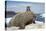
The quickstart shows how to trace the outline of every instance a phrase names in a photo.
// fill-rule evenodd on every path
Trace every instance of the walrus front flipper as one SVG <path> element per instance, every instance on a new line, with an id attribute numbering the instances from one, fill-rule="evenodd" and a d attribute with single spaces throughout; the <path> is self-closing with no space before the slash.
<path id="1" fill-rule="evenodd" d="M 32 20 L 35 25 L 35 18 Z"/>
<path id="2" fill-rule="evenodd" d="M 35 21 L 32 22 L 35 24 Z"/>

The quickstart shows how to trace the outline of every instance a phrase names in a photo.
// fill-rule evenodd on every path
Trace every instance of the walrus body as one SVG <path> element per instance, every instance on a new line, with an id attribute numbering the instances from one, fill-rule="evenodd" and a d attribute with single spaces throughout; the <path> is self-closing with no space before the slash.
<path id="1" fill-rule="evenodd" d="M 26 25 L 30 24 L 34 22 L 35 24 L 35 19 L 34 14 L 33 14 L 30 12 L 24 12 L 26 13 L 21 13 L 16 16 L 13 17 L 9 23 L 9 26 L 16 26 L 21 28 L 19 29 L 24 29 Z"/>

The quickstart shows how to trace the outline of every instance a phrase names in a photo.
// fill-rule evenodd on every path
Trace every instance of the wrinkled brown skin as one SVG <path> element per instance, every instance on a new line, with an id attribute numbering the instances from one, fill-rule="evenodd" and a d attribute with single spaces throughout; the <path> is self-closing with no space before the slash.
<path id="1" fill-rule="evenodd" d="M 35 23 L 35 15 L 31 12 L 24 12 L 26 13 L 21 13 L 16 16 L 13 17 L 9 23 L 9 26 L 14 26 L 21 27 L 18 29 L 24 29 L 26 25 L 30 24 Z"/>

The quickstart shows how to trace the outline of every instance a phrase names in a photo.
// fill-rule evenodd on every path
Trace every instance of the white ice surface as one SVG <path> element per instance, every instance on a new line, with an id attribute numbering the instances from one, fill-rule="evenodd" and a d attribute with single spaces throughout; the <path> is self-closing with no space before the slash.
<path id="1" fill-rule="evenodd" d="M 9 22 L 12 18 L 6 18 L 6 22 L 8 25 Z M 37 21 L 35 21 L 37 25 L 38 24 L 43 24 L 43 22 Z"/>
<path id="2" fill-rule="evenodd" d="M 36 24 L 30 24 L 26 26 L 24 30 L 33 29 L 44 29 L 44 26 L 43 22 L 37 21 L 36 22 L 35 20 Z M 19 29 L 19 27 L 9 27 L 11 28 L 7 27 L 7 31 L 14 31 Z M 8 25 L 9 21 L 13 18 L 6 18 L 7 22 Z"/>

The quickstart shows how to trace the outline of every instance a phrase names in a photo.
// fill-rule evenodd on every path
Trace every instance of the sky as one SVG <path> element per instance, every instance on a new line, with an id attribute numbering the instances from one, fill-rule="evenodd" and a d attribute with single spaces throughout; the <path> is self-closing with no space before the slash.
<path id="1" fill-rule="evenodd" d="M 16 1 L 7 1 L 7 11 L 11 11 L 18 12 L 25 12 L 26 11 L 26 7 L 29 6 L 31 7 L 29 8 L 33 11 L 31 12 L 38 13 L 44 13 L 45 10 L 43 9 L 45 8 L 44 5 L 46 4 L 42 3 L 38 3 L 32 2 L 28 2 Z"/>
<path id="2" fill-rule="evenodd" d="M 37 2 L 44 3 L 46 1 L 44 0 L 4 0 L 7 1 L 20 1 L 31 2 Z"/>

